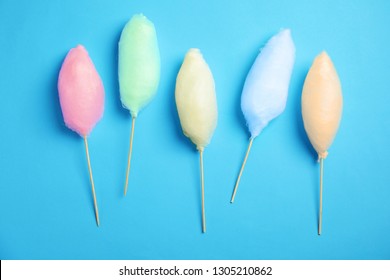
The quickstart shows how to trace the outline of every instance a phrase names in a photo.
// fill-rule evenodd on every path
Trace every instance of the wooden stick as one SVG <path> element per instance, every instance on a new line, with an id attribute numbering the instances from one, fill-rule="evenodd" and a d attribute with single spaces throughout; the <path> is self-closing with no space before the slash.
<path id="1" fill-rule="evenodd" d="M 98 208 L 95 191 L 93 178 L 91 165 L 90 163 L 90 159 L 88 145 L 87 138 L 88 137 L 84 136 L 84 142 L 85 146 L 86 154 L 88 165 L 89 172 L 91 185 L 92 187 L 92 191 L 94 206 L 96 219 L 97 225 L 98 227 L 100 224 L 99 217 Z"/>
<path id="2" fill-rule="evenodd" d="M 232 196 L 232 197 L 230 202 L 233 203 L 235 198 L 239 183 L 248 157 L 254 138 L 251 138 L 247 149 L 245 157 L 243 162 L 237 179 Z"/>
<path id="3" fill-rule="evenodd" d="M 205 211 L 204 192 L 204 180 L 203 161 L 203 149 L 199 149 L 200 155 L 200 170 L 201 188 L 201 194 L 202 212 L 202 232 L 205 233 L 206 231 L 206 222 Z"/>
<path id="4" fill-rule="evenodd" d="M 322 202 L 323 184 L 323 162 L 324 160 L 321 156 L 320 161 L 320 194 L 319 211 L 319 220 L 318 231 L 318 235 L 321 235 L 322 227 Z"/>
<path id="5" fill-rule="evenodd" d="M 126 196 L 127 193 L 128 183 L 130 169 L 131 159 L 132 152 L 133 140 L 134 133 L 135 121 L 136 117 L 132 117 L 132 126 L 130 138 L 130 145 L 128 155 L 127 169 L 126 174 L 126 178 L 124 190 L 124 195 Z"/>

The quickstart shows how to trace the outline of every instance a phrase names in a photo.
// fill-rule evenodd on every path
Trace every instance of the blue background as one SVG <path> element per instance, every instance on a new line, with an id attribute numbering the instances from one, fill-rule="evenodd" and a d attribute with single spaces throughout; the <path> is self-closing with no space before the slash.
<path id="1" fill-rule="evenodd" d="M 0 230 L 0 259 L 390 259 L 390 144 L 390 85 L 389 81 L 390 1 L 144 1 L 26 1 L 0 0 Z M 234 204 L 228 203 L 248 142 L 249 136 L 240 109 L 240 96 L 245 77 L 261 46 L 283 27 L 291 28 L 297 51 L 286 111 L 273 121 L 255 141 Z M 128 196 L 123 198 L 123 191 L 131 120 L 127 111 L 120 105 L 117 76 L 117 45 L 122 28 L 132 15 L 141 12 L 153 21 L 157 30 L 162 61 L 161 80 L 156 98 L 141 113 L 137 121 Z M 174 100 L 175 79 L 185 53 L 191 47 L 200 48 L 214 75 L 219 109 L 219 122 L 212 141 L 205 151 L 207 234 L 201 234 L 199 158 L 194 146 L 182 134 Z M 305 76 L 315 56 L 325 49 L 334 61 L 342 83 L 344 98 L 343 120 L 325 163 L 323 236 L 317 235 L 319 165 L 303 128 L 300 104 L 301 91 Z M 83 140 L 64 126 L 57 91 L 58 72 L 68 50 L 78 44 L 85 45 L 102 78 L 106 92 L 105 114 L 89 137 L 90 151 L 102 227 L 96 228 Z"/>

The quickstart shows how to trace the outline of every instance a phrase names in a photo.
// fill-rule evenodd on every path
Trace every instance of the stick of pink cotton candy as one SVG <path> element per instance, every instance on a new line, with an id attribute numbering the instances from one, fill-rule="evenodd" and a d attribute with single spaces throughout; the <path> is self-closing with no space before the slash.
<path id="1" fill-rule="evenodd" d="M 96 220 L 98 226 L 100 224 L 96 197 L 88 147 L 87 137 L 90 133 L 95 125 L 102 117 L 104 109 L 104 87 L 99 75 L 96 70 L 93 63 L 84 47 L 79 44 L 77 47 L 70 50 L 67 55 L 64 61 L 59 74 L 58 85 L 59 97 L 64 120 L 67 127 L 76 132 L 84 139 L 85 146 L 93 197 Z"/>

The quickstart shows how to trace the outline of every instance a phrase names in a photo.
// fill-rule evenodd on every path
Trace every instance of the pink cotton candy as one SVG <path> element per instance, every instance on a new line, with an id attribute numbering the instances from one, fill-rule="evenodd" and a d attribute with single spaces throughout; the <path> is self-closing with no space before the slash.
<path id="1" fill-rule="evenodd" d="M 83 137 L 88 135 L 102 116 L 104 109 L 104 87 L 99 75 L 96 70 L 93 63 L 84 47 L 79 44 L 77 47 L 70 50 L 67 55 L 64 61 L 59 74 L 58 85 L 59 97 L 63 115 L 66 126 L 73 130 Z"/>

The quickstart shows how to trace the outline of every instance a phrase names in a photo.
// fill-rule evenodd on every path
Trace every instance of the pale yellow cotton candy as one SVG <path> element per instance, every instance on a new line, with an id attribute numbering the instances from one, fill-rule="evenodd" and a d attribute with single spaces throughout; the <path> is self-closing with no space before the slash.
<path id="1" fill-rule="evenodd" d="M 302 95 L 302 113 L 305 129 L 312 144 L 320 158 L 326 158 L 328 149 L 332 143 L 337 132 L 341 118 L 343 101 L 341 87 L 338 75 L 330 58 L 325 51 L 316 57 L 307 75 L 304 85 Z"/>
<path id="2" fill-rule="evenodd" d="M 177 77 L 176 83 L 175 96 L 180 121 L 184 134 L 196 145 L 198 150 L 203 150 L 203 148 L 209 144 L 217 123 L 217 106 L 213 76 L 207 64 L 198 49 L 190 49 L 186 55 Z"/>

